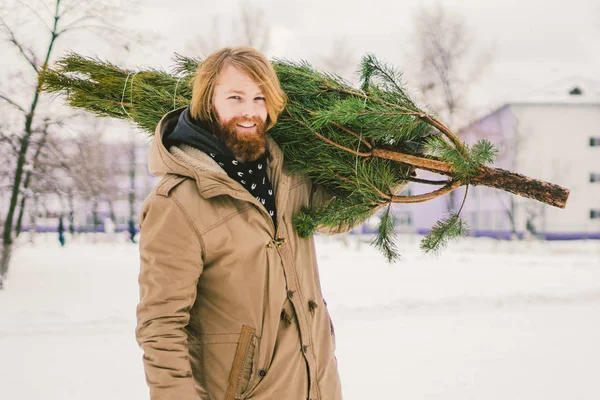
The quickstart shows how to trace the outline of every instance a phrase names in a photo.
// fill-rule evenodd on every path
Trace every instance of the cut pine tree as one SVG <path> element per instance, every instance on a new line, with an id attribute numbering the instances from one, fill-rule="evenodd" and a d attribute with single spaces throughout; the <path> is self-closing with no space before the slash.
<path id="1" fill-rule="evenodd" d="M 289 100 L 277 123 L 269 132 L 281 148 L 292 172 L 304 173 L 336 194 L 336 199 L 323 207 L 304 209 L 294 217 L 294 225 L 301 236 L 311 236 L 319 226 L 355 225 L 372 215 L 374 211 L 386 206 L 374 243 L 391 261 L 398 256 L 394 243 L 394 220 L 389 206 L 393 203 L 414 203 L 427 201 L 446 194 L 461 186 L 480 185 L 495 188 L 561 208 L 565 208 L 569 189 L 490 166 L 498 151 L 490 141 L 483 139 L 471 146 L 461 142 L 455 134 L 431 114 L 419 108 L 406 93 L 397 70 L 367 54 L 360 64 L 361 86 L 357 88 L 337 76 L 316 70 L 306 63 L 275 59 L 272 63 Z M 130 71 L 101 60 L 69 54 L 41 74 L 44 91 L 63 94 L 70 106 L 84 109 L 96 115 L 130 120 L 151 135 L 161 117 L 171 110 L 188 105 L 191 98 L 191 83 L 200 60 L 176 55 L 173 73 L 155 70 Z M 467 230 L 459 212 L 437 223 L 422 243 L 423 250 L 437 252 L 451 239 L 465 235 Z M 427 194 L 412 196 L 399 196 L 397 191 L 412 181 L 441 187 Z M 416 170 L 426 170 L 442 175 L 445 179 L 434 181 L 421 179 L 416 176 Z"/>

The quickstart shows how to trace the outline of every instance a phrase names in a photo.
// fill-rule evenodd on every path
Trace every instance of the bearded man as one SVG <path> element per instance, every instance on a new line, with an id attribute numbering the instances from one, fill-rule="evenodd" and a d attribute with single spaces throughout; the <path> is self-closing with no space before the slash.
<path id="1" fill-rule="evenodd" d="M 292 226 L 292 216 L 303 207 L 322 205 L 334 197 L 305 176 L 288 174 L 280 147 L 266 133 L 276 122 L 287 101 L 272 66 L 265 56 L 250 47 L 224 48 L 210 55 L 199 66 L 193 84 L 193 96 L 190 106 L 167 113 L 157 126 L 149 156 L 149 170 L 162 178 L 142 205 L 140 244 L 141 270 L 139 277 L 140 297 L 137 313 L 136 337 L 144 353 L 143 361 L 152 400 L 228 400 L 241 399 L 270 400 L 341 400 L 341 389 L 336 360 L 334 331 L 321 290 L 313 240 L 299 237 Z M 349 230 L 348 225 L 333 231 Z"/>

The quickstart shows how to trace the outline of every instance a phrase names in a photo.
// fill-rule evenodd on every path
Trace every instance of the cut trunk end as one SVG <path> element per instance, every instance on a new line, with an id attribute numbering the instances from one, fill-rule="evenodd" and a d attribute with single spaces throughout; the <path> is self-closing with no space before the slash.
<path id="1" fill-rule="evenodd" d="M 472 179 L 471 184 L 486 186 L 499 189 L 524 197 L 536 200 L 549 205 L 565 209 L 570 190 L 560 186 L 551 183 L 530 178 L 523 175 L 497 168 L 485 167 L 480 167 L 478 175 Z"/>

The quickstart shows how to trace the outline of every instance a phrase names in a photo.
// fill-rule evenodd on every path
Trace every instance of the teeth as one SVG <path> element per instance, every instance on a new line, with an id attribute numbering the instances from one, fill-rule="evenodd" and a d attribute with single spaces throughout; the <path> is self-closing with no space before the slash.
<path id="1" fill-rule="evenodd" d="M 255 126 L 255 124 L 247 125 L 241 124 L 239 124 L 237 125 L 245 128 L 250 128 Z"/>

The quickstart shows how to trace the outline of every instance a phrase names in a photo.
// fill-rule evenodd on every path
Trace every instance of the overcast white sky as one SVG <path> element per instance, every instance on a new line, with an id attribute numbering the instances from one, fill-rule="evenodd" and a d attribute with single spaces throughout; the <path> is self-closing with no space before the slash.
<path id="1" fill-rule="evenodd" d="M 494 62 L 478 86 L 480 101 L 485 104 L 486 93 L 497 102 L 503 97 L 545 85 L 568 76 L 579 76 L 600 80 L 600 2 L 596 0 L 571 0 L 567 2 L 543 0 L 440 0 L 450 11 L 464 15 L 470 28 L 483 45 L 493 45 L 495 50 Z M 357 60 L 367 51 L 402 68 L 412 61 L 403 56 L 411 28 L 410 20 L 419 5 L 434 3 L 427 0 L 306 0 L 298 1 L 252 0 L 252 5 L 266 10 L 266 20 L 272 27 L 270 56 L 312 60 L 327 53 L 336 39 L 345 38 L 351 44 Z M 218 15 L 224 20 L 232 20 L 238 14 L 241 2 L 237 0 L 204 1 L 200 0 L 139 0 L 141 6 L 128 11 L 132 27 L 158 35 L 161 39 L 152 41 L 144 48 L 134 48 L 126 61 L 128 65 L 149 66 L 167 68 L 171 65 L 170 59 L 174 52 L 184 52 L 186 42 L 195 37 L 209 34 L 211 17 Z M 82 43 L 71 42 L 68 46 L 87 54 L 113 59 L 101 43 L 86 41 Z M 3 42 L 1 49 L 5 51 L 7 44 Z"/>
<path id="2" fill-rule="evenodd" d="M 512 95 L 516 92 L 535 88 L 569 76 L 581 76 L 600 80 L 600 2 L 596 0 L 571 0 L 567 2 L 552 0 L 441 0 L 450 11 L 464 15 L 469 26 L 483 45 L 495 46 L 494 63 L 482 81 L 479 96 L 488 91 L 493 98 Z M 352 44 L 357 60 L 366 52 L 372 52 L 381 58 L 402 67 L 412 61 L 405 58 L 403 49 L 407 44 L 411 28 L 411 19 L 418 6 L 434 3 L 426 0 L 307 0 L 297 1 L 253 0 L 252 4 L 266 10 L 266 20 L 274 27 L 270 55 L 281 57 L 312 59 L 329 51 L 336 38 L 344 37 Z M 185 40 L 208 33 L 211 16 L 217 14 L 230 19 L 239 12 L 240 2 L 235 0 L 206 1 L 196 0 L 183 0 L 171 3 L 163 0 L 142 0 L 146 6 L 135 19 L 135 24 L 141 28 L 152 28 L 164 38 L 160 51 L 142 61 L 166 66 L 173 51 L 184 51 Z"/>

